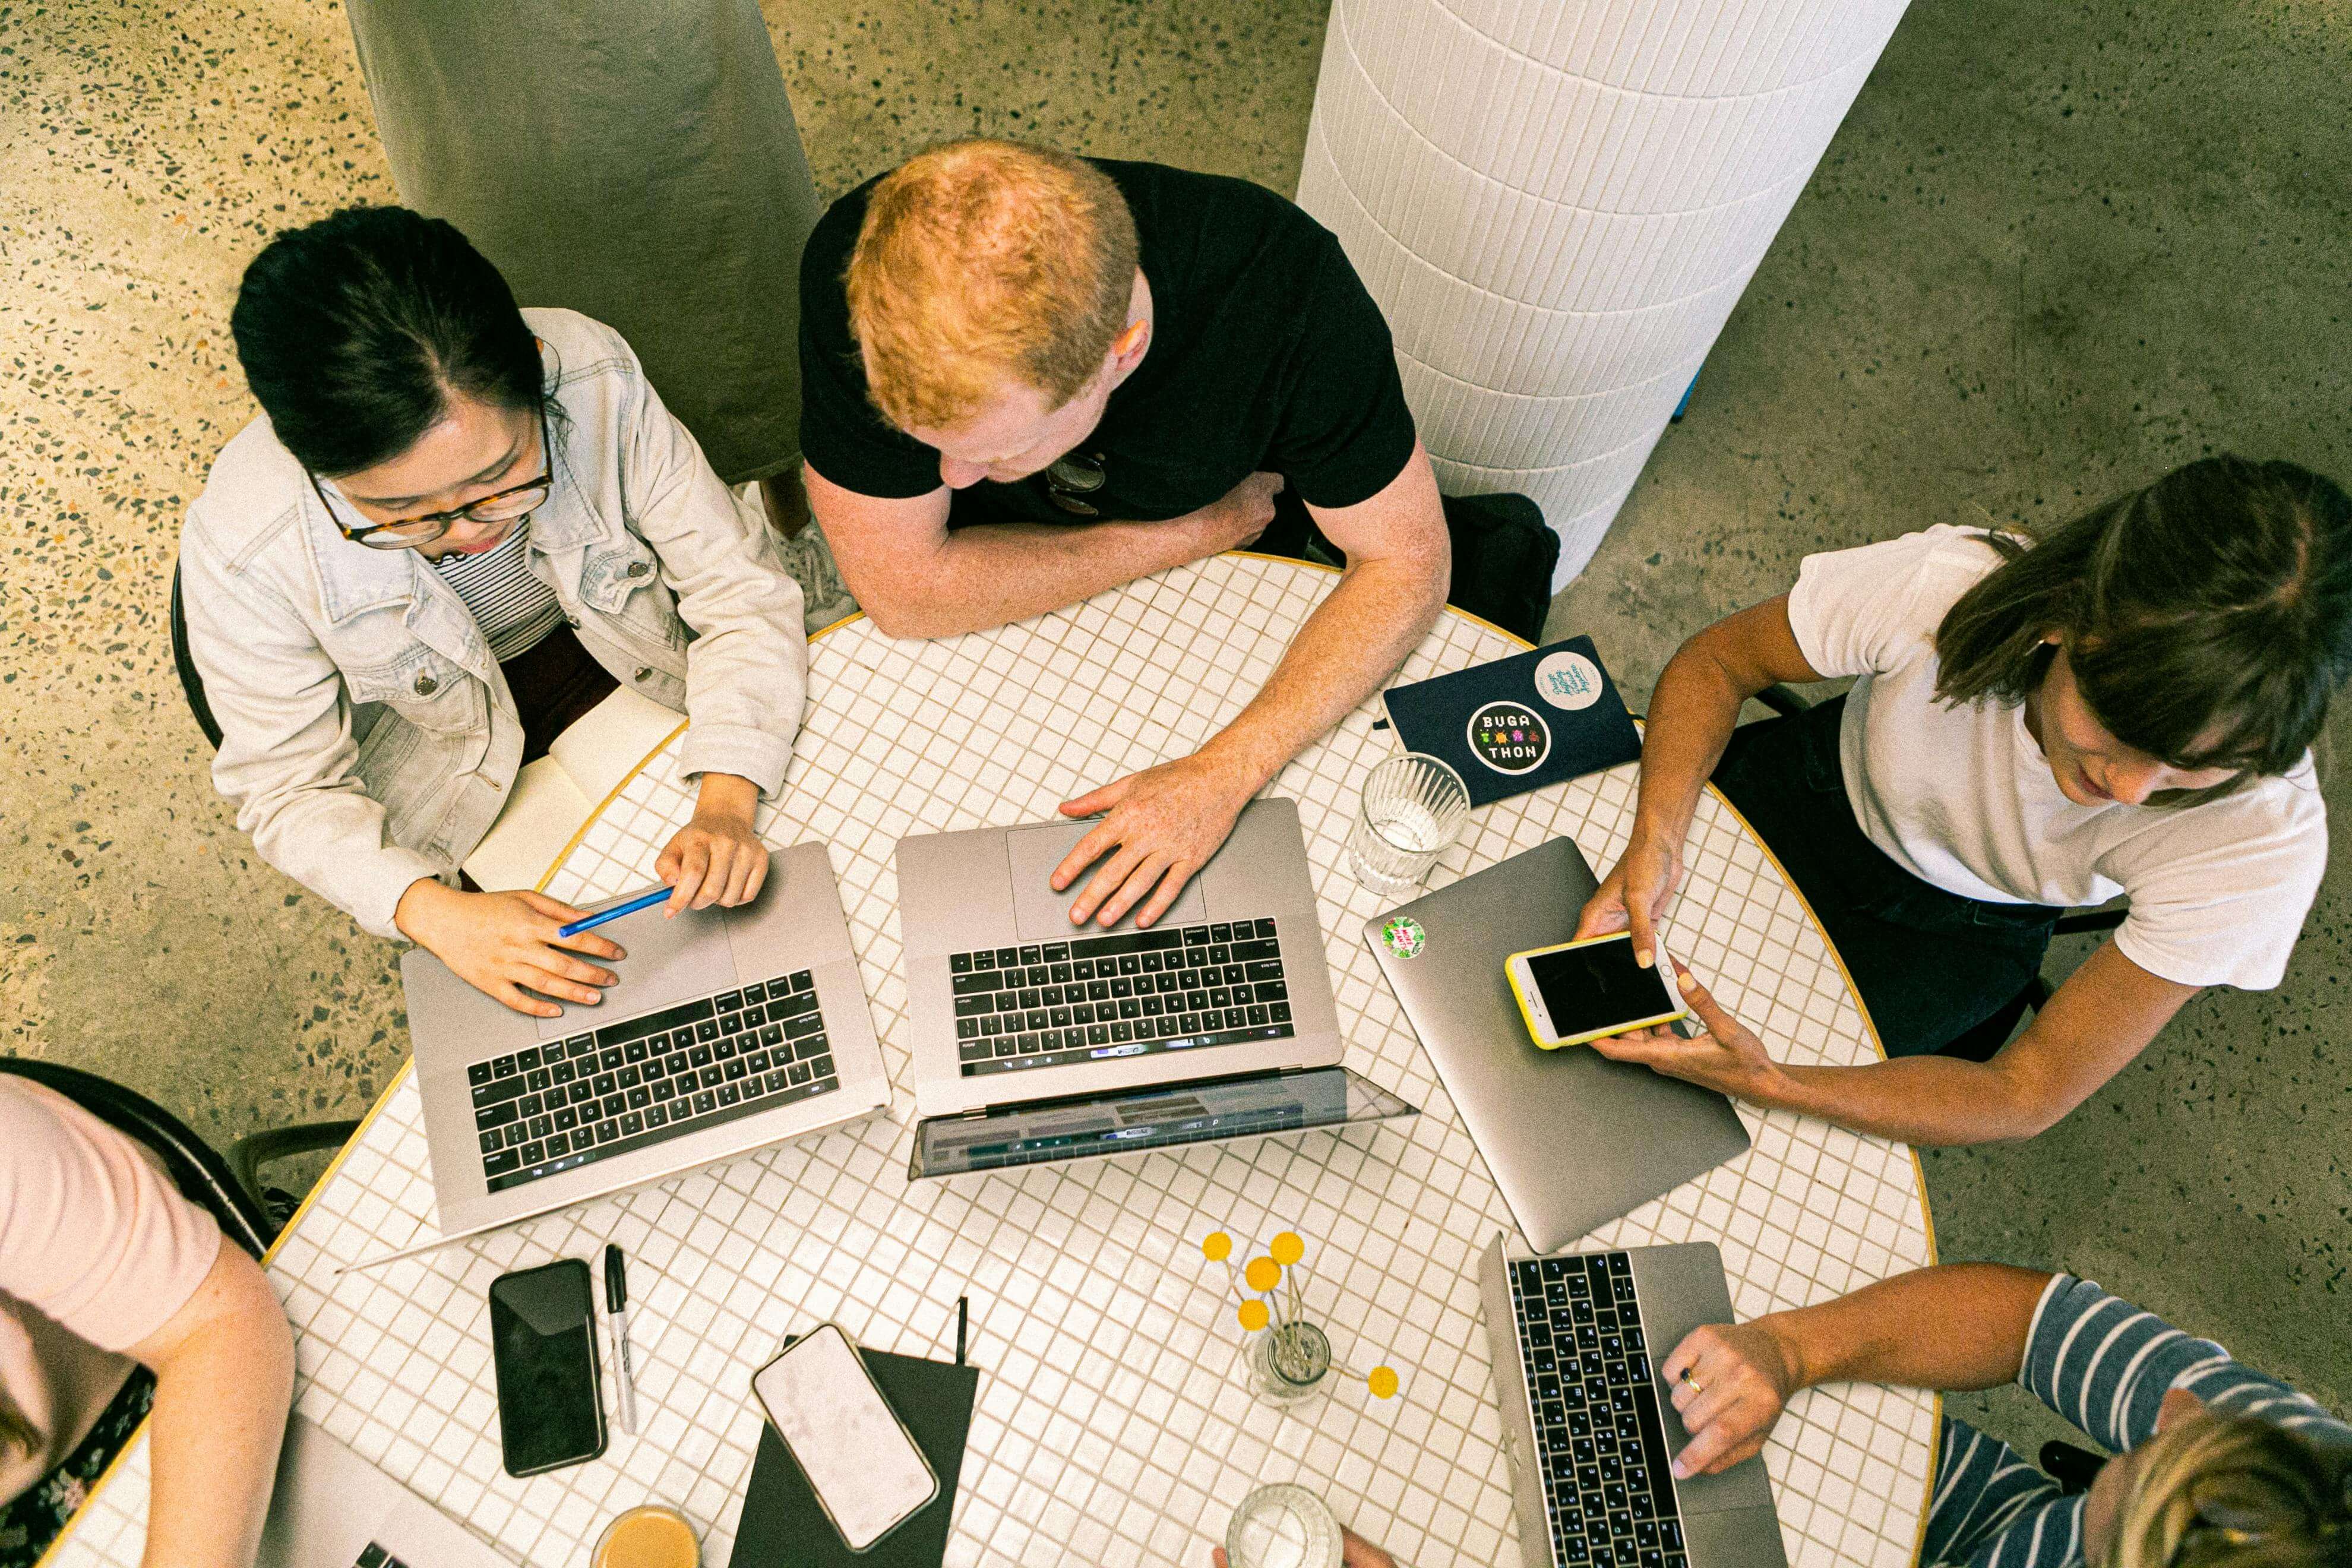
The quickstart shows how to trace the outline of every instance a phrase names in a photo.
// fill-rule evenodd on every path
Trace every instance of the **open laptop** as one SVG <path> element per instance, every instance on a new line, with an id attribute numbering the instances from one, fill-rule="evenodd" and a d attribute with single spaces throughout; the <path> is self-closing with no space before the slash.
<path id="1" fill-rule="evenodd" d="M 306 1417 L 297 1415 L 288 1424 L 269 1511 L 261 1539 L 256 1568 L 510 1568 L 505 1558 Z"/>
<path id="2" fill-rule="evenodd" d="M 1669 1461 L 1689 1440 L 1659 1368 L 1681 1340 L 1696 1327 L 1735 1321 L 1718 1250 L 1700 1243 L 1538 1258 L 1507 1248 L 1499 1234 L 1479 1260 L 1478 1281 L 1510 1464 L 1523 1561 L 1532 1568 L 1581 1568 L 1639 1563 L 1660 1568 L 1784 1568 L 1786 1559 L 1768 1474 L 1759 1456 L 1716 1474 L 1675 1479 Z"/>
<path id="3" fill-rule="evenodd" d="M 1572 839 L 1548 842 L 1366 922 L 1364 937 L 1460 1113 L 1526 1239 L 1539 1251 L 1551 1252 L 1748 1148 L 1746 1128 L 1725 1097 L 1578 1046 L 1546 1051 L 1532 1043 L 1504 971 L 1508 954 L 1568 941 L 1597 882 Z"/>
<path id="4" fill-rule="evenodd" d="M 368 1262 L 378 1263 L 845 1122 L 885 1107 L 889 1089 L 825 847 L 813 841 L 775 852 L 761 894 L 751 904 L 666 917 L 660 905 L 598 928 L 629 953 L 611 966 L 622 978 L 593 1008 L 569 1004 L 554 1020 L 520 1016 L 475 989 L 426 951 L 412 949 L 401 962 L 441 1233 L 434 1241 Z"/>

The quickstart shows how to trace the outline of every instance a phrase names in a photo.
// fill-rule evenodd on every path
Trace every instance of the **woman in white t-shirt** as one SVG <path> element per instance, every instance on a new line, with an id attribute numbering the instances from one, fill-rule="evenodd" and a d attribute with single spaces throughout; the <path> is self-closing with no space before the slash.
<path id="1" fill-rule="evenodd" d="M 1955 1144 L 2031 1136 L 2057 1121 L 2132 1059 L 2202 986 L 2276 987 L 2326 867 L 2327 829 L 2309 748 L 2352 661 L 2352 500 L 2333 482 L 2290 464 L 2219 458 L 2194 462 L 2034 542 L 1949 526 L 1806 559 L 1791 592 L 1727 617 L 1688 639 L 1659 679 L 1648 719 L 1639 807 L 1629 847 L 1584 910 L 1580 935 L 1630 929 L 1644 961 L 1682 872 L 1682 844 L 1709 776 L 1779 857 L 1840 953 L 1890 1059 L 1859 1068 L 1786 1062 L 1685 979 L 1704 1034 L 1685 1041 L 1661 1028 L 1600 1043 L 1601 1051 L 1758 1104 L 1792 1109 L 1917 1144 Z M 2008 1045 L 1939 1056 L 2011 1003 L 2036 973 L 2061 910 L 2126 898 L 2125 922 Z M 1742 702 L 1770 684 L 1855 677 L 1848 696 L 1794 717 L 1734 730 Z M 1751 1021 L 1776 1037 L 1801 1026 L 1777 1008 Z"/>
<path id="2" fill-rule="evenodd" d="M 0 1568 L 30 1568 L 142 1419 L 149 1428 L 152 1466 L 144 1563 L 157 1568 L 244 1568 L 254 1563 L 289 1405 L 295 1360 L 291 1330 L 258 1264 L 224 1238 L 211 1216 L 186 1200 L 141 1145 L 47 1088 L 0 1073 Z"/>

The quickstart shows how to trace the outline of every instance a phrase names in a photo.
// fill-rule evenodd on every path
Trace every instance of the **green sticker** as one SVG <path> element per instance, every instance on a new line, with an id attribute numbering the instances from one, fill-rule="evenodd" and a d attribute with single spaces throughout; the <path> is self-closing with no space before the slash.
<path id="1" fill-rule="evenodd" d="M 1427 940 L 1424 929 L 1416 920 L 1409 916 L 1397 916 L 1385 922 L 1381 929 L 1381 939 L 1389 951 L 1398 958 L 1410 960 L 1418 956 L 1424 951 Z"/>

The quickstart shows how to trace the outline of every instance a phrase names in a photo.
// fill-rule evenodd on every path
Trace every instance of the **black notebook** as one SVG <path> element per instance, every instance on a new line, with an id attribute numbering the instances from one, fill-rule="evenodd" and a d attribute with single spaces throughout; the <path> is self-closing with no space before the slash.
<path id="1" fill-rule="evenodd" d="M 1641 738 L 1590 637 L 1580 636 L 1515 656 L 1388 690 L 1383 699 L 1391 725 L 1407 749 L 1439 757 L 1463 776 L 1472 806 L 1483 806 L 1503 798 L 1632 761 L 1640 756 Z"/>
<path id="2" fill-rule="evenodd" d="M 772 1426 L 762 1421 L 759 1449 L 749 1482 L 730 1568 L 937 1568 L 943 1562 L 980 1369 L 859 1348 L 859 1352 L 884 1394 L 925 1453 L 940 1480 L 940 1492 L 930 1504 L 864 1552 L 852 1552 L 815 1500 L 803 1472 Z"/>

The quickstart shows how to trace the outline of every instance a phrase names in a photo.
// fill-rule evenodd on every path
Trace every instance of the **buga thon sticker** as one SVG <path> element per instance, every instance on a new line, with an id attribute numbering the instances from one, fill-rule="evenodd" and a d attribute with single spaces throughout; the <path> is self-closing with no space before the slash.
<path id="1" fill-rule="evenodd" d="M 1548 755 L 1551 741 L 1549 726 L 1528 703 L 1490 702 L 1474 712 L 1467 725 L 1467 742 L 1472 752 L 1482 764 L 1505 774 L 1521 774 L 1538 767 Z"/>

